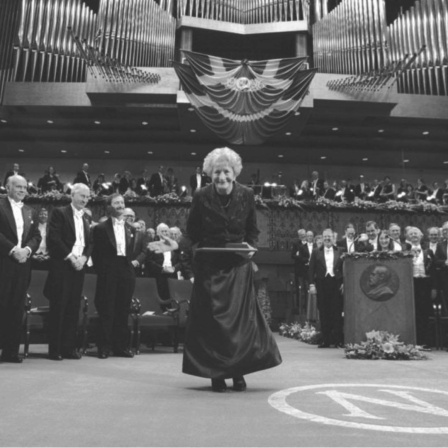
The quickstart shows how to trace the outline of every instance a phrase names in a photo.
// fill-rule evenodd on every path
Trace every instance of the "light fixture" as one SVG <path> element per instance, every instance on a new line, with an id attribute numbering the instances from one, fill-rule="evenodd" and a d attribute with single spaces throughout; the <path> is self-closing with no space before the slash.
<path id="1" fill-rule="evenodd" d="M 104 153 L 106 154 L 110 154 L 110 151 L 109 150 L 105 150 Z"/>
<path id="2" fill-rule="evenodd" d="M 332 128 L 333 131 L 337 131 L 340 129 L 337 127 Z"/>
<path id="3" fill-rule="evenodd" d="M 191 107 L 189 108 L 188 109 L 189 112 L 193 112 L 194 110 L 195 109 Z"/>
<path id="4" fill-rule="evenodd" d="M 448 164 L 448 160 L 443 162 L 444 164 Z"/>
<path id="5" fill-rule="evenodd" d="M 292 132 L 285 132 L 285 135 L 288 136 L 292 135 Z"/>
<path id="6" fill-rule="evenodd" d="M 409 159 L 405 159 L 404 158 L 403 163 L 407 163 L 411 161 Z"/>
<path id="7" fill-rule="evenodd" d="M 378 133 L 384 133 L 384 129 L 380 129 L 379 128 Z"/>
<path id="8" fill-rule="evenodd" d="M 67 153 L 67 150 L 61 150 L 61 153 Z"/>
<path id="9" fill-rule="evenodd" d="M 191 133 L 195 133 L 196 131 L 196 129 L 191 129 L 190 131 Z"/>
<path id="10" fill-rule="evenodd" d="M 363 158 L 362 161 L 368 161 L 368 158 Z"/>
<path id="11" fill-rule="evenodd" d="M 151 155 L 154 153 L 152 151 L 148 151 L 147 154 Z"/>
<path id="12" fill-rule="evenodd" d="M 301 113 L 298 111 L 297 110 L 294 114 L 295 116 L 299 116 Z"/>
<path id="13" fill-rule="evenodd" d="M 7 122 L 7 120 L 3 119 L 1 119 L 0 122 L 6 124 Z"/>
<path id="14" fill-rule="evenodd" d="M 51 120 L 47 120 L 48 125 L 49 124 L 53 124 L 55 122 Z"/>
<path id="15" fill-rule="evenodd" d="M 326 156 L 321 156 L 320 158 L 321 160 L 325 160 L 326 158 Z"/>
<path id="16" fill-rule="evenodd" d="M 196 152 L 192 152 L 191 154 L 192 156 L 196 156 L 198 154 Z"/>
<path id="17" fill-rule="evenodd" d="M 272 185 L 268 182 L 265 182 L 264 185 L 265 187 L 269 187 Z"/>
<path id="18" fill-rule="evenodd" d="M 101 124 L 101 121 L 94 121 L 94 124 L 99 125 Z"/>
<path id="19" fill-rule="evenodd" d="M 144 121 L 142 123 L 143 126 L 147 126 L 148 124 L 148 122 Z"/>
<path id="20" fill-rule="evenodd" d="M 18 152 L 22 152 L 22 153 L 26 151 L 23 149 L 18 149 Z"/>
<path id="21" fill-rule="evenodd" d="M 280 155 L 282 154 L 278 155 L 278 158 L 283 158 L 284 156 L 285 155 Z"/>
<path id="22" fill-rule="evenodd" d="M 429 131 L 425 131 L 421 133 L 424 135 L 429 135 Z"/>

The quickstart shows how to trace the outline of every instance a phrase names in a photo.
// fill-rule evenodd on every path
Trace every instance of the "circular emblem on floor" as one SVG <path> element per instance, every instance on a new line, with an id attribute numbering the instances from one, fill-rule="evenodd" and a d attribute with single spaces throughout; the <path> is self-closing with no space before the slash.
<path id="1" fill-rule="evenodd" d="M 269 404 L 276 409 L 293 417 L 327 425 L 378 431 L 404 433 L 427 434 L 448 434 L 448 392 L 441 390 L 427 388 L 381 384 L 320 384 L 286 389 L 272 394 L 268 400 Z"/>

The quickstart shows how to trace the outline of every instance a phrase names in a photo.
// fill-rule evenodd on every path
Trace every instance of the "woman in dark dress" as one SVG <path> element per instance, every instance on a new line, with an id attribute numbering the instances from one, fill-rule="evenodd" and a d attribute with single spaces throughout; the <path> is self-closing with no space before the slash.
<path id="1" fill-rule="evenodd" d="M 199 252 L 193 258 L 194 283 L 186 332 L 183 366 L 183 373 L 212 379 L 212 390 L 225 393 L 227 386 L 224 379 L 233 378 L 233 389 L 240 392 L 246 389 L 244 375 L 276 366 L 281 363 L 281 357 L 276 344 L 257 302 L 254 285 L 254 271 L 248 253 Z M 257 227 L 255 204 L 253 190 L 234 181 L 242 169 L 241 159 L 238 154 L 228 148 L 219 148 L 208 154 L 204 161 L 204 170 L 212 179 L 212 184 L 195 192 L 187 224 L 187 232 L 178 245 L 182 249 L 189 246 L 223 248 L 229 243 L 247 243 L 251 246 L 255 246 L 259 232 Z M 151 243 L 149 248 L 157 252 L 176 249 L 178 244 L 167 237 L 164 241 Z"/>
<path id="2" fill-rule="evenodd" d="M 41 193 L 45 193 L 51 191 L 62 191 L 63 187 L 58 175 L 55 170 L 53 166 L 49 166 L 45 173 L 43 177 L 39 179 L 37 186 Z"/>

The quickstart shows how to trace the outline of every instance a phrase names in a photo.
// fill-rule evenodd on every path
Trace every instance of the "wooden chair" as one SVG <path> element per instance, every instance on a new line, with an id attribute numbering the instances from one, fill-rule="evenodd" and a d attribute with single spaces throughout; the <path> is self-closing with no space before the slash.
<path id="1" fill-rule="evenodd" d="M 174 352 L 178 353 L 179 337 L 179 304 L 175 301 L 165 301 L 160 298 L 157 288 L 157 284 L 154 278 L 141 277 L 136 279 L 136 285 L 134 294 L 134 298 L 138 301 L 140 307 L 140 311 L 136 318 L 135 325 L 136 342 L 135 346 L 137 355 L 140 351 L 141 333 L 146 331 L 153 333 L 152 344 L 152 349 L 154 352 L 156 340 L 154 336 L 159 331 L 168 331 L 172 334 L 173 348 Z M 161 305 L 167 305 L 167 302 L 171 303 L 175 306 L 162 313 L 161 309 Z"/>
<path id="2" fill-rule="evenodd" d="M 29 287 L 28 286 L 27 300 L 25 308 L 26 312 L 25 317 L 25 332 L 24 355 L 27 358 L 29 354 L 29 347 L 32 333 L 37 343 L 48 343 L 48 337 L 49 301 L 43 294 L 44 286 L 48 275 L 48 271 L 40 270 L 33 270 Z M 85 332 L 85 328 L 87 319 L 87 304 L 85 298 L 81 296 L 82 304 L 81 302 L 78 330 L 81 335 Z"/>
<path id="3" fill-rule="evenodd" d="M 84 354 L 86 353 L 89 342 L 97 342 L 100 322 L 98 313 L 96 309 L 94 300 L 95 296 L 97 280 L 97 274 L 86 274 L 85 276 L 83 288 L 83 298 L 87 306 L 86 315 L 86 323 L 84 327 L 82 342 L 82 349 Z M 128 325 L 130 334 L 129 341 L 129 349 L 132 349 L 132 345 L 134 338 L 134 333 L 136 314 L 138 311 L 135 300 L 133 299 L 129 313 Z"/>

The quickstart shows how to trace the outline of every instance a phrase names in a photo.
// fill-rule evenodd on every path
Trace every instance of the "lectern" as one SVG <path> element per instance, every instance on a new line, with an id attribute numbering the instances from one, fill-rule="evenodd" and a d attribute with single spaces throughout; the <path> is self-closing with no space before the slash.
<path id="1" fill-rule="evenodd" d="M 416 339 L 412 256 L 400 256 L 393 254 L 351 254 L 344 260 L 344 343 L 359 343 L 365 339 L 365 333 L 374 330 L 383 330 L 400 336 L 400 340 L 408 344 L 416 344 Z"/>

